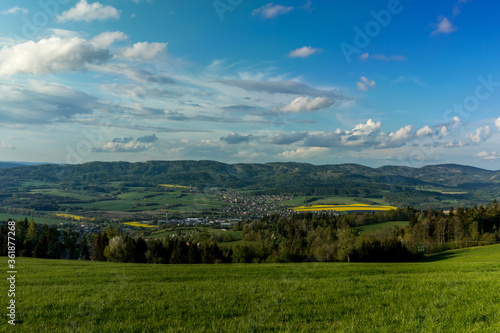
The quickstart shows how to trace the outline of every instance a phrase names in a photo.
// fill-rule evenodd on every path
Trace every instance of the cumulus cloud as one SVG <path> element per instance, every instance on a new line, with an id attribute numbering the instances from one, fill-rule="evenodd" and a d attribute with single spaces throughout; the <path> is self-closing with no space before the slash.
<path id="1" fill-rule="evenodd" d="M 114 31 L 116 32 L 105 32 L 95 37 L 91 40 L 92 43 L 98 46 L 103 48 L 107 48 L 116 41 L 119 40 L 124 40 L 128 39 L 128 36 L 122 32 L 118 31 Z"/>
<path id="2" fill-rule="evenodd" d="M 304 146 L 311 147 L 334 147 L 342 145 L 342 132 L 339 128 L 337 131 L 332 131 L 316 133 L 309 135 L 304 142 Z"/>
<path id="3" fill-rule="evenodd" d="M 85 70 L 88 64 L 96 64 L 103 63 L 110 59 L 111 55 L 108 49 L 97 43 L 77 37 L 66 38 L 54 37 L 47 39 L 43 39 L 37 42 L 30 41 L 10 46 L 6 46 L 0 49 L 0 76 L 10 76 L 21 73 L 40 75 L 59 72 L 68 72 Z"/>
<path id="4" fill-rule="evenodd" d="M 378 148 L 397 147 L 403 146 L 405 144 L 413 137 L 413 127 L 412 125 L 408 125 L 404 127 L 395 132 L 391 132 L 388 136 L 387 140 L 383 140 L 385 141 L 381 143 Z"/>
<path id="5" fill-rule="evenodd" d="M 292 51 L 289 53 L 289 57 L 294 58 L 300 57 L 301 58 L 306 58 L 314 54 L 321 52 L 322 50 L 317 48 L 313 48 L 309 46 L 304 46 L 302 47 Z"/>
<path id="6" fill-rule="evenodd" d="M 304 142 L 304 146 L 313 147 L 346 147 L 363 149 L 368 148 L 383 149 L 400 147 L 406 145 L 409 141 L 415 137 L 414 129 L 412 125 L 408 125 L 401 128 L 394 132 L 388 133 L 381 132 L 382 123 L 380 121 L 376 122 L 370 119 L 365 123 L 361 123 L 357 125 L 351 130 L 344 130 L 338 129 L 334 131 L 314 133 L 309 133 Z"/>
<path id="7" fill-rule="evenodd" d="M 324 97 L 318 97 L 311 99 L 306 96 L 302 96 L 294 99 L 291 103 L 280 109 L 280 111 L 287 113 L 297 113 L 307 111 L 309 112 L 327 108 L 331 106 L 336 102 L 334 100 Z"/>
<path id="8" fill-rule="evenodd" d="M 23 8 L 16 6 L 2 12 L 2 14 L 12 15 L 21 14 L 25 15 L 28 14 L 29 10 L 27 8 Z"/>
<path id="9" fill-rule="evenodd" d="M 76 6 L 64 12 L 59 16 L 57 18 L 59 22 L 74 21 L 82 21 L 89 22 L 97 20 L 106 20 L 112 18 L 117 20 L 120 16 L 120 11 L 115 8 L 111 6 L 103 6 L 101 3 L 97 2 L 90 4 L 85 0 L 80 0 L 76 5 Z"/>
<path id="10" fill-rule="evenodd" d="M 417 129 L 416 136 L 418 137 L 422 137 L 434 134 L 434 130 L 432 129 L 427 125 L 422 128 L 418 130 Z"/>
<path id="11" fill-rule="evenodd" d="M 495 125 L 500 132 L 500 117 L 496 119 L 495 124 Z"/>
<path id="12" fill-rule="evenodd" d="M 269 3 L 259 8 L 252 11 L 252 15 L 255 16 L 259 16 L 265 19 L 270 19 L 287 13 L 293 10 L 295 8 L 293 7 L 287 7 L 285 6 L 272 3 Z"/>
<path id="13" fill-rule="evenodd" d="M 123 50 L 121 56 L 125 58 L 151 60 L 155 58 L 160 54 L 166 52 L 167 43 L 161 43 L 155 42 L 151 43 L 145 42 L 136 43 L 131 47 Z"/>
<path id="14" fill-rule="evenodd" d="M 304 139 L 308 136 L 308 133 L 304 131 L 305 132 L 300 132 L 289 134 L 277 134 L 269 138 L 268 142 L 272 144 L 281 145 L 289 145 Z"/>
<path id="15" fill-rule="evenodd" d="M 157 136 L 154 134 L 146 136 L 137 138 L 130 137 L 120 138 L 116 138 L 108 142 L 101 146 L 94 149 L 95 152 L 140 152 L 148 150 L 153 148 L 153 143 L 158 140 Z"/>
<path id="16" fill-rule="evenodd" d="M 318 157 L 328 152 L 329 148 L 319 147 L 311 147 L 309 148 L 299 148 L 295 150 L 285 151 L 279 154 L 278 157 L 289 159 L 303 159 L 315 157 Z"/>
<path id="17" fill-rule="evenodd" d="M 350 136 L 358 137 L 361 136 L 368 136 L 374 133 L 379 131 L 381 127 L 381 122 L 375 122 L 371 119 L 369 119 L 366 124 L 362 124 L 362 123 L 355 126 L 353 130 L 351 131 L 345 132 Z"/>
<path id="18" fill-rule="evenodd" d="M 369 59 L 370 56 L 369 53 L 364 53 L 358 58 L 362 61 L 366 61 L 365 60 Z"/>
<path id="19" fill-rule="evenodd" d="M 229 144 L 235 144 L 246 143 L 256 139 L 256 137 L 250 134 L 246 135 L 242 135 L 238 134 L 234 132 L 224 137 L 221 137 L 220 140 L 225 142 Z"/>
<path id="20" fill-rule="evenodd" d="M 456 27 L 453 24 L 449 19 L 445 17 L 441 17 L 440 19 L 439 17 L 438 23 L 432 25 L 436 28 L 435 29 L 431 34 L 431 36 L 434 36 L 440 34 L 449 34 L 455 31 L 456 31 Z"/>
<path id="21" fill-rule="evenodd" d="M 489 126 L 484 126 L 486 127 L 481 127 L 477 129 L 476 129 L 475 133 L 470 133 L 466 135 L 467 139 L 476 144 L 478 144 L 484 141 L 485 141 L 491 137 L 491 131 Z"/>
<path id="22" fill-rule="evenodd" d="M 365 125 L 363 123 L 356 125 L 351 131 L 343 131 L 339 129 L 335 131 L 310 134 L 307 138 L 304 143 L 305 146 L 320 147 L 350 146 L 361 146 L 376 143 L 380 133 L 381 122 L 375 122 L 370 118 Z"/>
<path id="23" fill-rule="evenodd" d="M 362 76 L 358 82 L 356 84 L 357 88 L 362 91 L 367 91 L 370 89 L 368 88 L 373 88 L 376 86 L 376 82 L 367 78 L 363 76 Z"/>
<path id="24" fill-rule="evenodd" d="M 446 137 L 450 134 L 448 128 L 446 126 L 442 126 L 440 130 L 439 131 L 439 136 L 442 137 Z"/>
<path id="25" fill-rule="evenodd" d="M 483 151 L 473 156 L 486 160 L 493 160 L 500 159 L 500 154 L 495 153 L 497 152 L 491 152 Z"/>

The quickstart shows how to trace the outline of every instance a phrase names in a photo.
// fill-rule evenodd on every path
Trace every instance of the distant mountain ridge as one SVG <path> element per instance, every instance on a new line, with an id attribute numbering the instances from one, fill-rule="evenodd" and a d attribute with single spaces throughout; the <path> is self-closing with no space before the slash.
<path id="1" fill-rule="evenodd" d="M 316 165 L 292 162 L 279 162 L 260 164 L 229 164 L 207 160 L 202 161 L 153 161 L 132 163 L 128 162 L 93 162 L 75 165 L 65 165 L 47 164 L 0 169 L 0 185 L 5 188 L 22 187 L 28 182 L 38 181 L 58 184 L 62 187 L 81 186 L 99 186 L 112 182 L 124 182 L 147 186 L 155 186 L 159 184 L 173 184 L 196 187 L 200 189 L 215 188 L 241 189 L 273 193 L 284 193 L 353 196 L 371 198 L 384 198 L 393 204 L 415 203 L 424 205 L 428 202 L 448 202 L 465 201 L 469 204 L 488 202 L 499 197 L 500 171 L 492 171 L 468 166 L 453 164 L 430 165 L 419 168 L 413 168 L 405 166 L 386 166 L 374 168 L 356 164 Z"/>
<path id="2" fill-rule="evenodd" d="M 47 163 L 43 163 L 25 162 L 20 162 L 0 161 L 0 169 L 7 168 L 11 168 L 27 166 L 34 165 L 45 164 Z"/>

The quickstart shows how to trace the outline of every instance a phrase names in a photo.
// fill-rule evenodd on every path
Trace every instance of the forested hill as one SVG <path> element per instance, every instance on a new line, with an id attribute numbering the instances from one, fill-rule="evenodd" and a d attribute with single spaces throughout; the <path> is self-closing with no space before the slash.
<path id="1" fill-rule="evenodd" d="M 4 169 L 0 169 L 0 185 L 4 188 L 21 187 L 28 182 L 38 181 L 65 186 L 97 186 L 111 182 L 126 182 L 140 185 L 173 184 L 203 188 L 215 187 L 220 188 L 243 189 L 258 191 L 303 193 L 323 195 L 327 193 L 332 194 L 363 197 L 385 197 L 395 204 L 408 203 L 407 197 L 418 203 L 421 196 L 434 196 L 438 202 L 444 199 L 466 201 L 473 204 L 499 199 L 500 171 L 490 171 L 468 166 L 450 164 L 427 166 L 420 168 L 413 168 L 401 166 L 388 166 L 373 168 L 355 164 L 325 165 L 314 165 L 302 163 L 230 164 L 211 161 L 150 161 L 137 163 L 119 162 L 94 162 L 76 165 L 38 165 Z"/>

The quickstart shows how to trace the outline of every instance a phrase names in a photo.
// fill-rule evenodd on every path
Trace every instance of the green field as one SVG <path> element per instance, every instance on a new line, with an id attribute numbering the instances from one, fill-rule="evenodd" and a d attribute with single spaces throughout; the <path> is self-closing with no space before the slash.
<path id="1" fill-rule="evenodd" d="M 448 252 L 432 256 L 420 263 L 393 264 L 332 263 L 191 265 L 116 264 L 99 262 L 52 260 L 17 258 L 16 304 L 17 324 L 16 331 L 25 332 L 279 332 L 499 332 L 500 322 L 500 245 Z M 5 310 L 8 300 L 6 291 L 0 297 Z M 3 331 L 7 331 L 7 324 L 4 316 Z"/>
<path id="2" fill-rule="evenodd" d="M 241 231 L 233 231 L 232 228 L 226 229 L 226 231 L 217 228 L 191 227 L 177 227 L 173 229 L 166 231 L 162 231 L 158 233 L 152 233 L 148 238 L 155 238 L 162 239 L 168 236 L 175 234 L 179 234 L 179 233 L 183 235 L 196 232 L 198 230 L 205 231 L 211 235 L 218 235 L 222 234 L 224 235 L 228 234 L 235 239 L 241 239 Z"/>
<path id="3" fill-rule="evenodd" d="M 410 222 L 406 221 L 391 221 L 387 222 L 379 223 L 367 225 L 354 228 L 357 231 L 361 234 L 371 233 L 380 230 L 388 228 L 392 231 L 395 226 L 399 227 L 400 228 L 404 228 Z"/>
<path id="4" fill-rule="evenodd" d="M 294 207 L 293 210 L 299 212 L 333 211 L 340 212 L 354 212 L 377 211 L 381 211 L 396 210 L 398 207 L 390 206 L 371 205 L 363 204 L 353 204 L 349 205 L 309 205 L 297 207 Z"/>
<path id="5" fill-rule="evenodd" d="M 6 213 L 0 213 L 0 221 L 7 221 L 9 218 L 13 220 L 17 221 L 21 219 L 24 220 L 27 216 L 28 220 L 29 220 L 33 218 L 36 222 L 36 223 L 43 224 L 54 224 L 65 223 L 64 219 L 47 218 L 41 217 L 34 217 L 22 215 Z"/>
<path id="6" fill-rule="evenodd" d="M 285 205 L 295 207 L 304 205 L 304 200 L 308 200 L 307 205 L 341 205 L 360 204 L 360 199 L 355 197 L 337 196 L 327 196 L 323 197 L 307 196 L 298 196 L 290 200 L 280 202 Z M 383 205 L 388 204 L 383 199 L 375 198 L 367 198 L 364 200 L 372 201 Z"/>

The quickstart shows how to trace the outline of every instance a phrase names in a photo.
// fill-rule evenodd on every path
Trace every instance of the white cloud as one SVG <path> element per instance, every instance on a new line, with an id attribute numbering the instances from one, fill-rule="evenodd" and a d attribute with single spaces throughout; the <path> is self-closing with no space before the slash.
<path id="1" fill-rule="evenodd" d="M 9 149 L 14 150 L 16 149 L 13 145 L 9 144 L 1 144 L 0 142 L 0 149 Z"/>
<path id="2" fill-rule="evenodd" d="M 445 17 L 441 17 L 438 22 L 437 24 L 433 24 L 433 25 L 436 29 L 431 33 L 431 37 L 439 34 L 448 34 L 453 32 L 456 31 L 456 28 L 453 24 L 449 19 Z"/>
<path id="3" fill-rule="evenodd" d="M 321 52 L 322 50 L 317 48 L 313 48 L 309 46 L 306 46 L 302 47 L 292 51 L 289 53 L 289 57 L 295 58 L 299 57 L 302 58 L 306 58 L 310 56 L 311 55 Z"/>
<path id="4" fill-rule="evenodd" d="M 86 93 L 77 91 L 67 86 L 43 81 L 38 81 L 30 80 L 21 84 L 10 83 L 8 84 L 0 84 L 0 99 L 2 102 L 0 106 L 0 119 L 2 119 L 2 123 L 23 124 L 39 124 L 65 122 L 77 115 L 90 114 L 100 106 L 96 98 Z"/>
<path id="5" fill-rule="evenodd" d="M 76 5 L 76 6 L 64 12 L 59 16 L 57 18 L 59 22 L 74 21 L 84 21 L 89 22 L 97 20 L 106 20 L 111 18 L 118 19 L 120 16 L 120 12 L 115 8 L 111 6 L 103 6 L 101 3 L 97 2 L 90 4 L 85 0 L 80 0 Z"/>
<path id="6" fill-rule="evenodd" d="M 304 159 L 308 158 L 317 157 L 320 155 L 323 155 L 327 153 L 329 149 L 328 148 L 320 147 L 312 147 L 308 148 L 299 148 L 295 150 L 286 151 L 277 155 L 280 157 L 288 159 Z"/>
<path id="7" fill-rule="evenodd" d="M 500 154 L 498 154 L 495 152 L 488 153 L 487 151 L 483 151 L 473 156 L 483 159 L 488 160 L 493 160 L 500 159 Z"/>
<path id="8" fill-rule="evenodd" d="M 87 64 L 98 63 L 102 63 L 106 61 L 110 58 L 110 51 L 99 45 L 77 37 L 67 38 L 53 37 L 48 39 L 43 39 L 37 42 L 31 41 L 0 49 L 0 76 L 9 76 L 21 73 L 25 73 L 39 75 L 58 72 L 68 72 L 81 70 L 85 70 Z"/>
<path id="9" fill-rule="evenodd" d="M 392 141 L 398 141 L 407 140 L 412 137 L 411 133 L 413 129 L 413 127 L 412 125 L 408 125 L 400 129 L 394 133 L 390 133 L 390 135 L 389 135 Z"/>
<path id="10" fill-rule="evenodd" d="M 141 59 L 150 60 L 156 58 L 160 54 L 166 52 L 167 43 L 159 43 L 155 42 L 151 43 L 145 42 L 135 43 L 132 47 L 126 49 L 122 52 L 121 56 L 125 58 L 136 59 Z"/>
<path id="11" fill-rule="evenodd" d="M 361 146 L 371 144 L 378 144 L 378 138 L 380 134 L 381 122 L 374 122 L 371 118 L 364 125 L 363 123 L 356 125 L 351 131 L 342 131 L 341 129 L 331 132 L 321 132 L 313 134 L 309 134 L 304 143 L 305 146 L 314 147 L 326 147 L 349 146 Z"/>
<path id="12" fill-rule="evenodd" d="M 119 40 L 124 40 L 128 39 L 128 36 L 122 32 L 118 31 L 114 31 L 116 32 L 105 32 L 95 37 L 91 40 L 92 43 L 97 45 L 100 47 L 106 48 L 108 47 L 116 41 Z"/>
<path id="13" fill-rule="evenodd" d="M 484 127 L 477 128 L 475 133 L 471 134 L 467 134 L 466 137 L 473 142 L 473 143 L 478 144 L 486 140 L 490 137 L 491 137 L 491 131 L 489 125 Z"/>
<path id="14" fill-rule="evenodd" d="M 316 111 L 322 109 L 327 108 L 331 106 L 335 103 L 334 100 L 324 97 L 319 97 L 312 99 L 306 96 L 302 96 L 294 99 L 291 103 L 284 107 L 279 110 L 289 113 L 297 113 L 307 111 Z"/>
<path id="15" fill-rule="evenodd" d="M 499 131 L 500 129 L 500 117 L 498 118 L 497 118 L 495 122 L 495 125 Z"/>
<path id="16" fill-rule="evenodd" d="M 417 129 L 416 136 L 419 137 L 427 136 L 433 134 L 434 134 L 434 130 L 432 130 L 427 124 L 426 126 L 418 130 Z"/>
<path id="17" fill-rule="evenodd" d="M 367 123 L 365 124 L 360 124 L 356 125 L 352 131 L 348 132 L 346 132 L 350 135 L 359 136 L 359 135 L 366 136 L 371 134 L 380 130 L 381 126 L 381 122 L 375 122 L 371 119 L 368 119 Z"/>
<path id="18" fill-rule="evenodd" d="M 142 137 L 136 139 L 131 137 L 120 138 L 116 138 L 93 150 L 96 152 L 141 152 L 153 148 L 153 143 L 159 139 L 155 134 Z"/>
<path id="19" fill-rule="evenodd" d="M 387 56 L 383 54 L 379 54 L 371 55 L 368 53 L 364 53 L 358 58 L 362 61 L 364 61 L 370 59 L 386 61 L 405 61 L 408 59 L 404 56 L 400 55 L 395 55 Z"/>
<path id="20" fill-rule="evenodd" d="M 268 19 L 276 17 L 280 15 L 286 14 L 294 9 L 294 7 L 288 7 L 271 3 L 269 3 L 259 8 L 252 11 L 252 15 L 255 16 L 260 16 L 263 18 Z"/>
<path id="21" fill-rule="evenodd" d="M 439 135 L 442 137 L 447 137 L 449 134 L 449 132 L 446 126 L 442 126 L 439 132 Z"/>
<path id="22" fill-rule="evenodd" d="M 21 7 L 16 6 L 14 7 L 9 9 L 2 12 L 2 14 L 10 14 L 15 15 L 19 13 L 23 14 L 24 15 L 28 14 L 29 10 L 25 8 L 21 8 Z"/>
<path id="23" fill-rule="evenodd" d="M 367 78 L 363 76 L 359 79 L 362 81 L 358 81 L 356 84 L 358 89 L 362 91 L 367 91 L 370 89 L 368 88 L 373 88 L 376 86 L 376 82 Z"/>
<path id="24" fill-rule="evenodd" d="M 364 53 L 358 58 L 362 61 L 364 61 L 368 59 L 369 57 L 369 53 Z"/>

